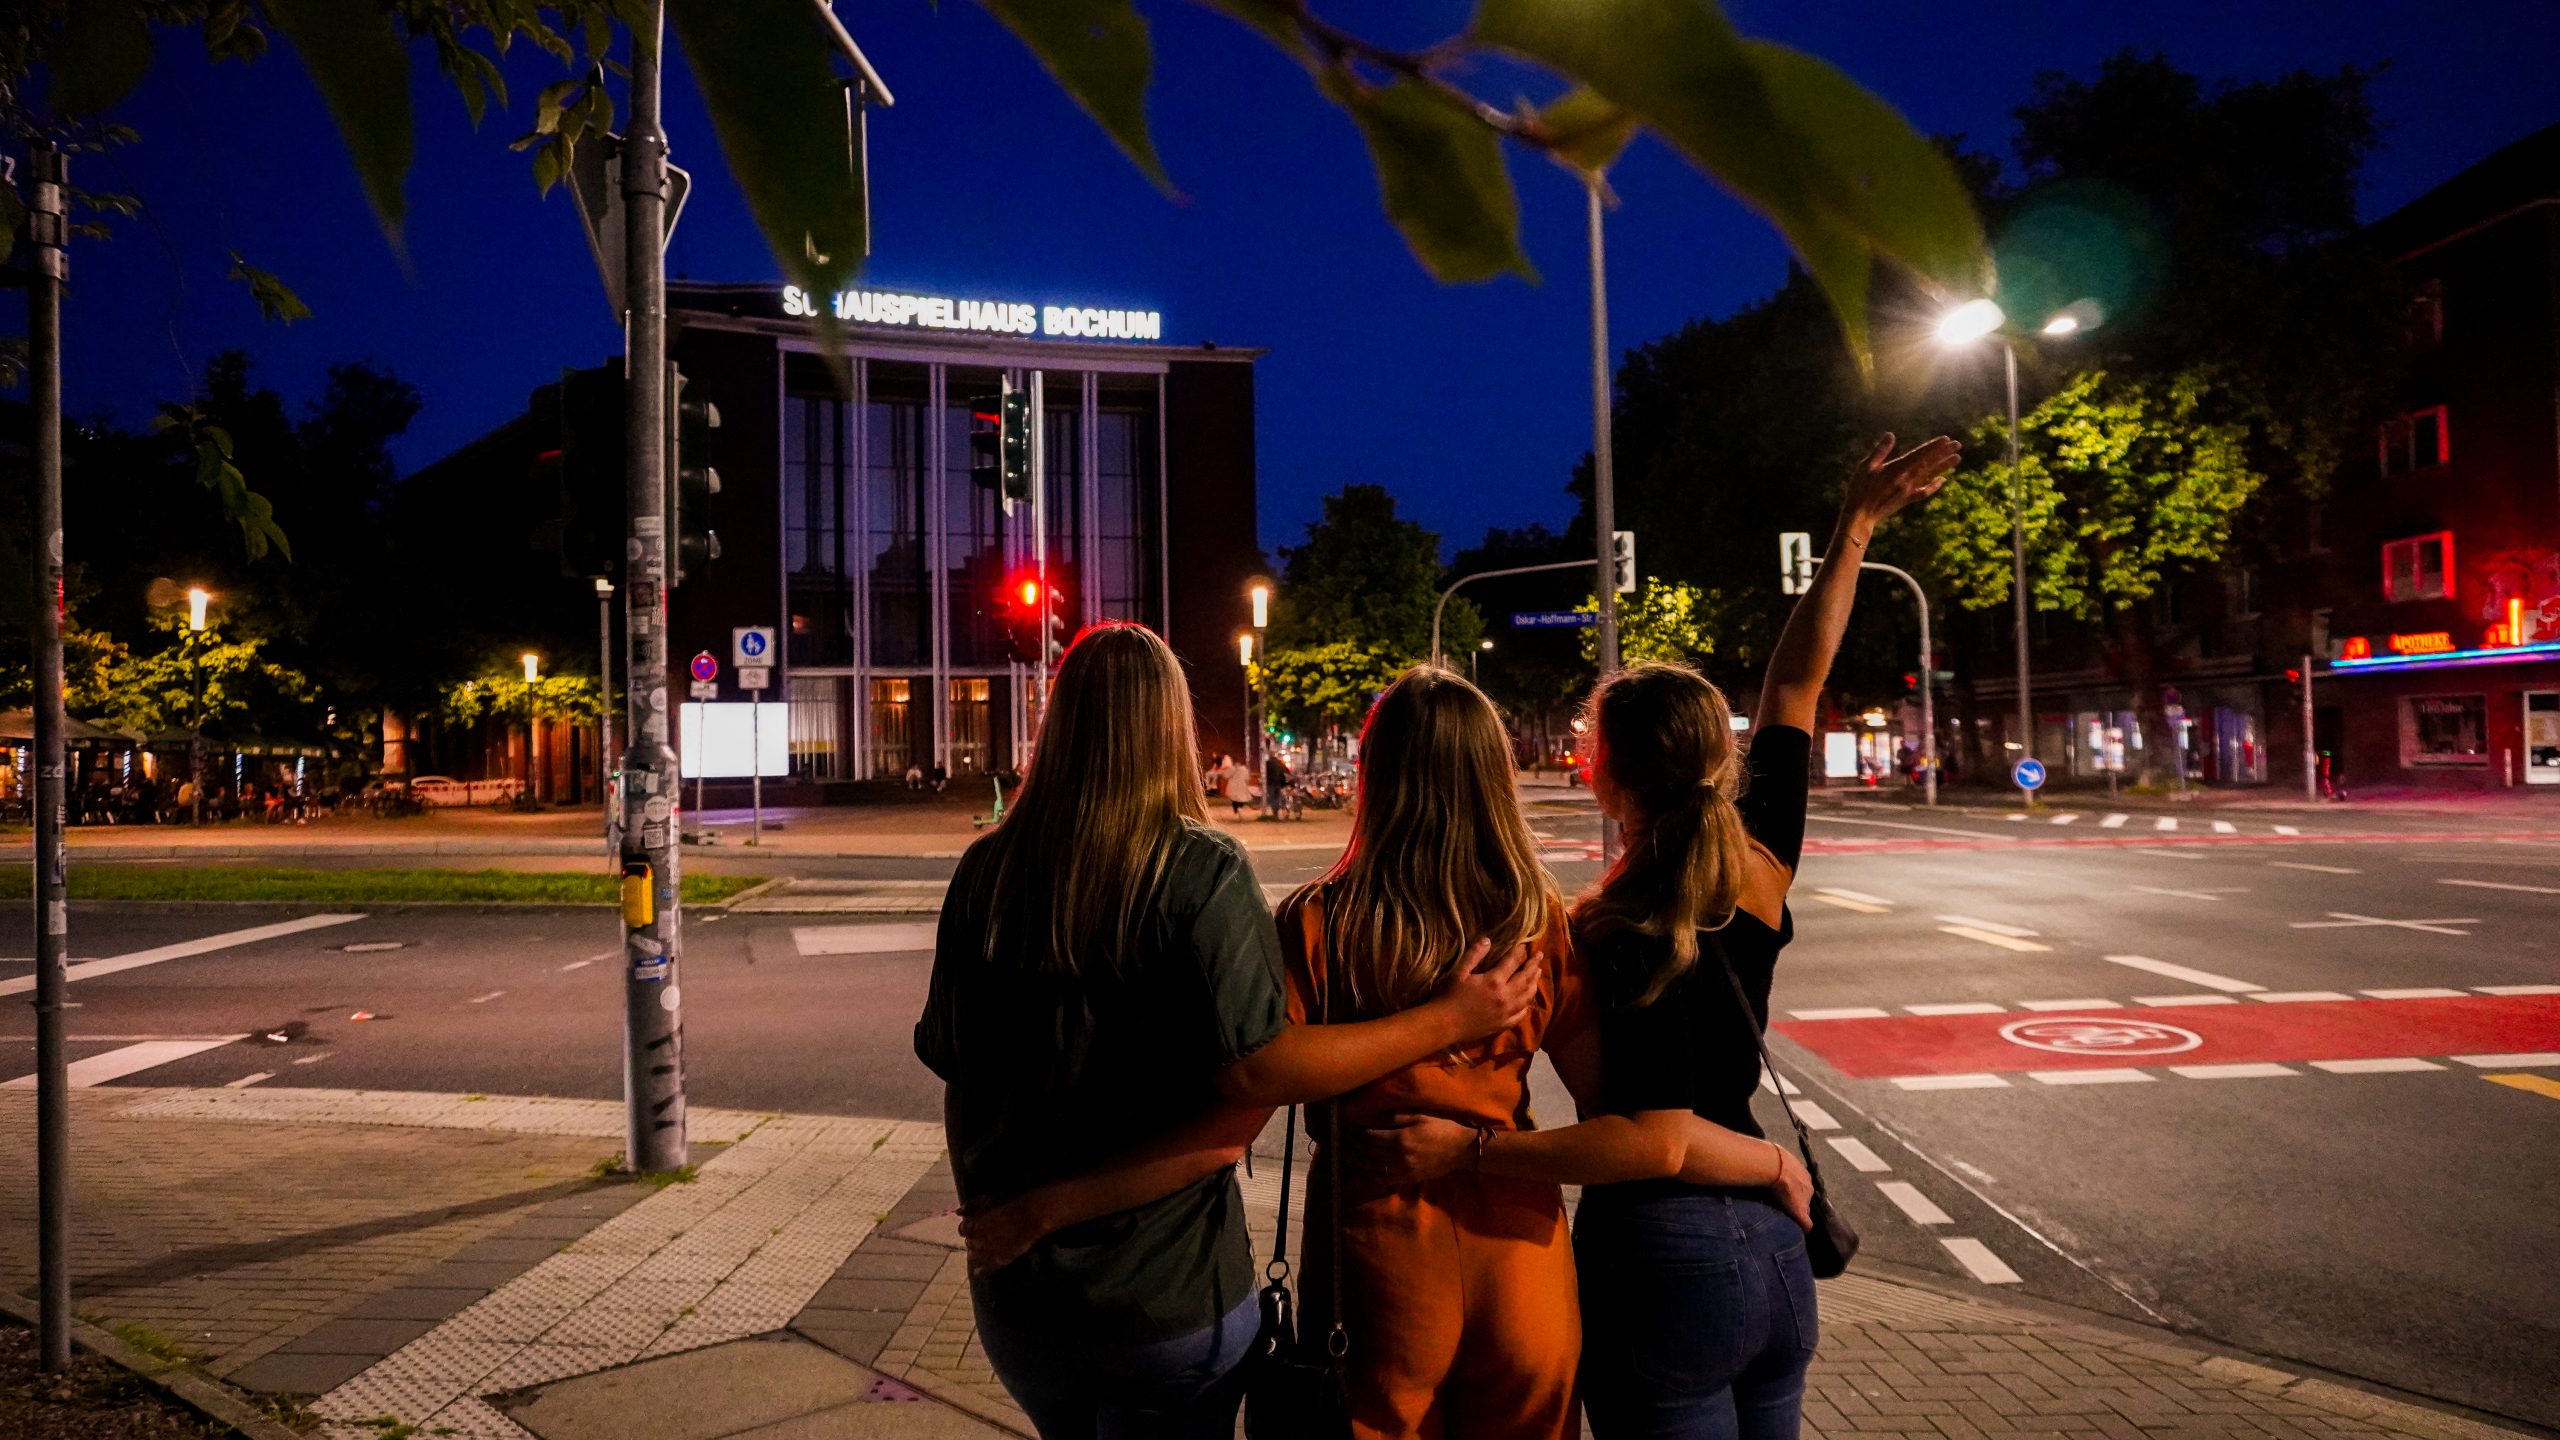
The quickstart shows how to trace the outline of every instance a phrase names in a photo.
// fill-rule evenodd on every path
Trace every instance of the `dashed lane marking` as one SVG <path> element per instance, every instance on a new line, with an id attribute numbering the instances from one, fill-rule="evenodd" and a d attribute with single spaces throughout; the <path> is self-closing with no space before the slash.
<path id="1" fill-rule="evenodd" d="M 2284 868 L 2293 870 L 2336 875 L 2354 875 L 2363 873 L 2360 869 L 2300 862 L 2270 861 L 2269 865 L 2274 868 Z"/>
<path id="2" fill-rule="evenodd" d="M 1852 897 L 1839 891 L 1817 890 L 1810 897 L 1815 900 L 1833 907 L 1864 914 L 1889 914 L 1889 906 Z"/>
<path id="3" fill-rule="evenodd" d="M 2271 827 L 2275 834 L 2285 836 L 2298 836 L 2302 833 L 2299 827 L 2278 824 Z"/>
<path id="4" fill-rule="evenodd" d="M 2046 999 L 2019 1001 L 2019 1008 L 2032 1011 L 2062 1011 L 2113 1008 L 2119 1008 L 2111 1000 L 2097 999 Z"/>
<path id="5" fill-rule="evenodd" d="M 1817 893 L 1874 906 L 1890 906 L 1893 902 L 1883 897 L 1841 887 L 1820 887 Z"/>
<path id="6" fill-rule="evenodd" d="M 1893 1082 L 1898 1088 L 1909 1091 L 1921 1091 L 2008 1088 L 2010 1082 L 2000 1075 L 1989 1073 L 1966 1073 L 1960 1074 L 1904 1076 L 1895 1078 Z"/>
<path id="7" fill-rule="evenodd" d="M 2468 992 L 2449 987 L 2426 986 L 2372 989 L 2365 989 L 2358 993 L 2373 999 L 2396 1000 L 2443 998 L 2459 998 Z"/>
<path id="8" fill-rule="evenodd" d="M 1976 1281 L 1986 1284 L 2016 1284 L 2021 1282 L 2021 1276 L 1980 1240 L 1969 1237 L 1944 1237 L 1940 1243 L 1950 1254 Z"/>
<path id="9" fill-rule="evenodd" d="M 2214 833 L 2229 834 L 2237 833 L 2237 826 L 2230 821 L 2216 820 L 2210 823 Z"/>
<path id="10" fill-rule="evenodd" d="M 365 919 L 362 913 L 347 914 L 321 914 L 199 938 L 121 955 L 79 962 L 66 968 L 67 983 L 268 940 Z M 0 980 L 0 996 L 25 993 L 35 988 L 33 975 Z"/>
<path id="11" fill-rule="evenodd" d="M 2448 927 L 2480 924 L 2476 918 L 2395 919 L 2369 916 L 2352 912 L 2324 912 L 2331 918 L 2325 921 L 2291 922 L 2289 928 L 2365 928 L 2388 927 L 2463 938 L 2473 938 L 2473 932 Z"/>
<path id="12" fill-rule="evenodd" d="M 2342 992 L 2321 990 L 2286 992 L 2261 991 L 2248 994 L 2246 999 L 2266 1003 L 2284 1004 L 2293 1003 L 2312 1003 L 2346 1001 L 2354 998 Z"/>
<path id="13" fill-rule="evenodd" d="M 1803 1093 L 1794 1081 L 1782 1076 L 1776 1076 L 1764 1066 L 1761 1071 L 1758 1082 L 1761 1089 L 1774 1095 L 1782 1094 L 1790 1099 Z"/>
<path id="14" fill-rule="evenodd" d="M 2285 1065 L 2265 1062 L 2177 1065 L 2167 1067 L 2174 1073 L 2186 1078 L 2198 1079 L 2272 1078 L 2298 1075 L 2302 1073 Z"/>
<path id="15" fill-rule="evenodd" d="M 467 1002 L 476 1005 L 483 1004 L 500 997 L 506 992 L 500 990 L 490 992 L 474 998 Z"/>
<path id="16" fill-rule="evenodd" d="M 2033 941 L 1962 925 L 1939 926 L 1940 932 L 1974 940 L 2008 950 L 2022 952 L 2045 952 L 2051 950 L 2049 946 Z"/>
<path id="17" fill-rule="evenodd" d="M 2182 889 L 2135 885 L 2130 888 L 2136 892 L 2156 895 L 2218 902 L 2228 893 L 2246 893 L 2248 887 L 2216 887 L 2209 889 Z"/>
<path id="18" fill-rule="evenodd" d="M 328 1058 L 326 1054 L 298 1057 L 292 1062 L 297 1065 L 308 1065 L 318 1063 Z"/>
<path id="19" fill-rule="evenodd" d="M 2100 821 L 2100 827 L 2111 829 L 2123 827 L 2129 819 L 2128 815 L 2119 813 L 2105 815 Z"/>
<path id="20" fill-rule="evenodd" d="M 2185 861 L 2202 861 L 2213 857 L 2198 849 L 2174 849 L 2154 847 L 2135 847 L 2133 852 L 2160 858 L 2167 858 Z"/>
<path id="21" fill-rule="evenodd" d="M 2255 992 L 2267 988 L 2258 983 L 2215 974 L 2198 969 L 2139 955 L 2106 955 L 2101 958 L 2110 963 L 2147 972 L 2213 990 L 2231 993 Z"/>
<path id="22" fill-rule="evenodd" d="M 2490 1069 L 2547 1067 L 2560 1066 L 2560 1052 L 2517 1052 L 2513 1053 L 2457 1055 L 2450 1057 L 2457 1062 L 2475 1068 Z"/>
<path id="23" fill-rule="evenodd" d="M 226 1082 L 223 1088 L 240 1089 L 250 1087 L 272 1078 L 275 1072 L 260 1071 Z"/>
<path id="24" fill-rule="evenodd" d="M 1878 1182 L 1876 1188 L 1915 1224 L 1929 1226 L 1952 1224 L 1952 1217 L 1911 1183 L 1903 1181 Z"/>
<path id="25" fill-rule="evenodd" d="M 2137 1083 L 2153 1081 L 2154 1077 L 2144 1070 L 2129 1068 L 2103 1068 L 2099 1069 L 2046 1070 L 2027 1072 L 2030 1077 L 2046 1085 L 2075 1085 Z"/>
<path id="26" fill-rule="evenodd" d="M 2193 994 L 2189 995 L 2133 996 L 2133 1005 L 2160 1008 L 2205 1005 L 2235 1005 L 2241 1002 L 2236 996 L 2225 994 Z"/>
<path id="27" fill-rule="evenodd" d="M 2482 1077 L 2494 1083 L 2555 1099 L 2560 1099 L 2560 1081 L 2544 1076 L 2528 1074 L 2496 1074 Z"/>
<path id="28" fill-rule="evenodd" d="M 1903 1007 L 1907 1013 L 1920 1016 L 1981 1014 L 2004 1013 L 2005 1007 L 1995 1002 L 1943 1002 L 1938 1003 L 1910 1005 Z"/>
<path id="29" fill-rule="evenodd" d="M 1828 1144 L 1836 1151 L 1856 1170 L 1863 1173 L 1882 1173 L 1891 1171 L 1890 1165 L 1861 1140 L 1846 1136 L 1828 1137 Z"/>
<path id="30" fill-rule="evenodd" d="M 65 1068 L 70 1088 L 88 1088 L 245 1039 L 243 1034 L 199 1039 L 146 1041 L 71 1062 Z M 34 1088 L 38 1077 L 31 1073 L 8 1081 L 1 1088 Z"/>
<path id="31" fill-rule="evenodd" d="M 1798 1020 L 1815 1021 L 1880 1018 L 1887 1018 L 1890 1012 L 1879 1007 L 1865 1006 L 1851 1006 L 1790 1010 L 1791 1017 Z"/>
<path id="32" fill-rule="evenodd" d="M 2066 811 L 2053 816 L 2050 823 L 2056 825 L 2069 825 L 2077 822 L 2081 817 L 2079 812 Z"/>
<path id="33" fill-rule="evenodd" d="M 586 967 L 594 963 L 590 960 L 578 960 L 559 967 L 563 973 Z"/>
<path id="34" fill-rule="evenodd" d="M 2370 1057 L 2357 1059 L 2315 1060 L 2309 1062 L 2313 1068 L 2337 1074 L 2393 1073 L 2443 1070 L 2445 1066 L 2429 1060 L 2413 1057 Z"/>
<path id="35" fill-rule="evenodd" d="M 1809 1130 L 1831 1130 L 1841 1128 L 1837 1119 L 1818 1103 L 1809 1099 L 1798 1099 L 1793 1102 L 1793 1108 L 1797 1119 Z"/>
<path id="36" fill-rule="evenodd" d="M 2154 830 L 2161 832 L 2173 832 L 2179 829 L 2179 822 L 2173 817 L 2159 817 L 2154 824 Z"/>
<path id="37" fill-rule="evenodd" d="M 2560 887 L 2544 886 L 2465 879 L 2441 878 L 2438 883 L 2450 886 L 2549 895 L 2560 895 Z"/>

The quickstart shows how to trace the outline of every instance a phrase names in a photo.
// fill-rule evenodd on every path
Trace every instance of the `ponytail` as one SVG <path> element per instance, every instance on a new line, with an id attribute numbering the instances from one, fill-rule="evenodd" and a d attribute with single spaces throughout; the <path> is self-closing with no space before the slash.
<path id="1" fill-rule="evenodd" d="M 1722 929 L 1738 907 L 1750 845 L 1736 803 L 1742 776 L 1726 703 L 1714 686 L 1689 667 L 1656 663 L 1636 666 L 1613 677 L 1595 691 L 1586 714 L 1586 731 L 1596 737 L 1607 781 L 1626 799 L 1628 831 L 1620 861 L 1576 904 L 1575 928 L 1593 936 L 1617 930 L 1661 937 L 1668 942 L 1667 956 L 1647 978 L 1635 1004 L 1650 1004 L 1694 967 L 1700 954 L 1699 932 Z"/>

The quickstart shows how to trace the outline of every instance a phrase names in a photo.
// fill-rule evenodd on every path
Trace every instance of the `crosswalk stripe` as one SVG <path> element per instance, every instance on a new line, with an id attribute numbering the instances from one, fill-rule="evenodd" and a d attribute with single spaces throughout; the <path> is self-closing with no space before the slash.
<path id="1" fill-rule="evenodd" d="M 2302 833 L 2299 827 L 2278 824 L 2271 827 L 2275 834 L 2287 836 L 2297 836 Z"/>
<path id="2" fill-rule="evenodd" d="M 2005 1007 L 1997 1003 L 1985 1002 L 1944 1002 L 1903 1006 L 1907 1013 L 1916 1016 L 1939 1016 L 1972 1015 L 2005 1013 Z"/>
<path id="3" fill-rule="evenodd" d="M 2070 1085 L 2155 1082 L 2156 1077 L 2144 1070 L 2129 1068 L 2098 1068 L 2028 1072 L 2032 1078 L 2046 1085 Z"/>
<path id="4" fill-rule="evenodd" d="M 1889 1012 L 1883 1008 L 1868 1006 L 1853 1006 L 1790 1010 L 1791 1019 L 1813 1021 L 1888 1018 Z"/>
<path id="5" fill-rule="evenodd" d="M 2216 820 L 2210 823 L 2213 832 L 2226 834 L 2237 833 L 2237 826 L 2230 821 Z"/>
<path id="6" fill-rule="evenodd" d="M 2034 1011 L 2059 1011 L 2120 1008 L 2114 1001 L 2107 999 L 2051 999 L 2047 1000 L 2028 1000 L 2019 1002 L 2019 1008 Z"/>
<path id="7" fill-rule="evenodd" d="M 2359 992 L 2372 999 L 2395 1000 L 2434 998 L 2455 998 L 2464 996 L 2467 992 L 2449 987 L 2429 986 L 2374 989 L 2367 989 Z"/>
<path id="8" fill-rule="evenodd" d="M 2129 818 L 2126 814 L 2118 813 L 2112 813 L 2103 817 L 2100 822 L 2101 828 L 2119 828 L 2125 825 Z"/>
<path id="9" fill-rule="evenodd" d="M 2441 1070 L 2445 1067 L 2438 1063 L 2413 1057 L 2391 1057 L 2387 1058 L 2360 1058 L 2336 1060 L 2314 1060 L 2309 1063 L 2316 1069 L 2340 1074 L 2390 1073 Z"/>
<path id="10" fill-rule="evenodd" d="M 2010 1082 L 1998 1074 L 1984 1073 L 1964 1073 L 1960 1074 L 1928 1075 L 1896 1077 L 1893 1082 L 1897 1088 L 1908 1091 L 1924 1091 L 1999 1088 L 2009 1088 Z"/>
<path id="11" fill-rule="evenodd" d="M 2179 828 L 2177 820 L 2173 817 L 2160 817 L 2155 822 L 2154 828 L 2158 831 L 2168 832 L 2177 830 Z"/>
<path id="12" fill-rule="evenodd" d="M 1891 1166 L 1861 1140 L 1853 1137 L 1829 1137 L 1828 1143 L 1855 1169 L 1863 1173 L 1890 1172 Z"/>
<path id="13" fill-rule="evenodd" d="M 2464 1065 L 2485 1069 L 2530 1068 L 2560 1066 L 2560 1052 L 2520 1052 L 2510 1053 L 2451 1056 L 2453 1060 Z"/>
<path id="14" fill-rule="evenodd" d="M 364 919 L 363 913 L 351 914 L 320 914 L 191 940 L 122 955 L 78 962 L 67 966 L 66 983 L 198 955 Z M 25 993 L 35 988 L 33 975 L 0 980 L 0 996 Z"/>
<path id="15" fill-rule="evenodd" d="M 2172 1072 L 2187 1078 L 2209 1079 L 2232 1078 L 2268 1078 L 2297 1075 L 2301 1073 L 2285 1065 L 2265 1062 L 2255 1063 L 2178 1065 L 2168 1067 Z"/>
<path id="16" fill-rule="evenodd" d="M 1884 1181 L 1877 1184 L 1879 1191 L 1916 1224 L 1925 1226 L 1951 1224 L 1952 1217 L 1913 1185 L 1904 1181 Z"/>
<path id="17" fill-rule="evenodd" d="M 71 1062 L 65 1067 L 70 1088 L 88 1088 L 245 1039 L 243 1034 L 199 1039 L 146 1041 Z M 4 1088 L 34 1088 L 38 1078 L 31 1074 L 7 1081 Z"/>
<path id="18" fill-rule="evenodd" d="M 2067 811 L 2054 815 L 2049 823 L 2056 825 L 2067 825 L 2075 823 L 2081 818 L 2080 813 Z"/>
<path id="19" fill-rule="evenodd" d="M 2309 1003 L 2347 1001 L 2353 998 L 2343 992 L 2323 990 L 2288 992 L 2255 992 L 2248 995 L 2249 999 L 2266 1003 Z"/>
<path id="20" fill-rule="evenodd" d="M 2189 1007 L 2203 1005 L 2230 1005 L 2240 1003 L 2237 996 L 2226 994 L 2187 994 L 2188 995 L 2140 996 L 2133 997 L 2133 1004 L 2148 1007 Z"/>
<path id="21" fill-rule="evenodd" d="M 1945 1237 L 1939 1242 L 1976 1281 L 1986 1284 L 2021 1284 L 2021 1276 L 1980 1240 L 1969 1237 Z"/>
<path id="22" fill-rule="evenodd" d="M 2560 994 L 2560 984 L 2536 983 L 2530 984 L 2483 986 L 2475 987 L 2479 993 L 2492 995 L 2509 996 Z"/>

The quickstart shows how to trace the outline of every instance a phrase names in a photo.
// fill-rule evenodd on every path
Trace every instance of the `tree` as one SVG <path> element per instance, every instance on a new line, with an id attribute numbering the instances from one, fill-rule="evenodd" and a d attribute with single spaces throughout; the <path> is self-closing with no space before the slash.
<path id="1" fill-rule="evenodd" d="M 2020 483 L 2031 605 L 2100 626 L 2108 661 L 2134 691 L 2146 737 L 2168 734 L 2159 688 L 2163 645 L 2141 608 L 2167 581 L 2220 558 L 2236 517 L 2266 482 L 2247 457 L 2248 427 L 2221 408 L 2222 388 L 2212 373 L 2193 369 L 2163 381 L 2125 379 L 2096 369 L 2082 373 L 2020 420 Z M 2000 456 L 2006 424 L 1994 420 L 1974 433 L 1976 464 L 1956 472 L 1920 517 L 1957 604 L 1975 611 L 2009 603 L 2012 586 L 2010 478 Z M 2160 745 L 2142 748 L 2145 782 Z"/>
<path id="2" fill-rule="evenodd" d="M 1357 726 L 1375 696 L 1393 682 L 1407 664 L 1377 645 L 1347 639 L 1268 651 L 1253 677 L 1264 693 L 1273 720 L 1290 730 L 1313 735 Z"/>
<path id="3" fill-rule="evenodd" d="M 1419 523 L 1397 515 L 1394 497 L 1380 485 L 1351 484 L 1324 500 L 1320 519 L 1308 525 L 1303 543 L 1283 549 L 1282 581 L 1275 596 L 1269 643 L 1271 649 L 1307 648 L 1348 639 L 1379 650 L 1401 666 L 1421 662 L 1430 656 L 1433 615 L 1443 583 L 1439 536 Z M 1442 615 L 1442 652 L 1456 654 L 1474 646 L 1482 633 L 1482 616 L 1463 596 L 1453 598 Z"/>
<path id="4" fill-rule="evenodd" d="M 168 637 L 156 650 L 122 653 L 110 662 L 106 717 L 113 725 L 146 734 L 172 730 L 205 731 L 240 740 L 255 735 L 300 736 L 311 728 L 318 696 L 308 677 L 269 658 L 261 638 L 226 633 L 218 624 L 199 632 L 188 628 L 184 615 L 172 613 L 157 626 Z"/>
<path id="5" fill-rule="evenodd" d="M 1717 650 L 1716 638 L 1725 601 L 1721 591 L 1649 576 L 1629 601 L 1620 602 L 1619 613 L 1620 656 L 1625 664 L 1658 661 L 1697 666 L 1707 661 Z M 1586 662 L 1597 664 L 1597 630 L 1582 630 L 1582 652 Z M 1575 608 L 1581 612 L 1597 613 L 1598 599 L 1594 595 Z"/>

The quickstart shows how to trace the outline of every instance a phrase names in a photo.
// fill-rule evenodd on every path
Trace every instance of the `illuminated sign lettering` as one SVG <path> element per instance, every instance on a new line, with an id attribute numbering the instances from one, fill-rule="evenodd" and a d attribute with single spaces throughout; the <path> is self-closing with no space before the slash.
<path id="1" fill-rule="evenodd" d="M 2450 653 L 2456 648 L 2448 632 L 2426 632 L 2410 634 L 2392 634 L 2388 640 L 2389 648 L 2395 653 L 2405 655 L 2417 655 Z"/>
<path id="2" fill-rule="evenodd" d="M 1153 341 L 1161 339 L 1161 312 L 952 298 L 883 291 L 853 290 L 835 292 L 828 305 L 837 320 L 878 325 L 1056 337 Z M 794 285 L 782 289 L 782 310 L 786 316 L 813 317 L 819 314 L 817 297 Z"/>
<path id="3" fill-rule="evenodd" d="M 2357 660 L 2369 658 L 2372 653 L 2371 641 L 2366 637 L 2357 636 L 2348 638 L 2343 643 L 2341 658 L 2349 660 Z"/>

